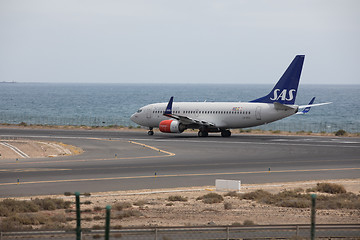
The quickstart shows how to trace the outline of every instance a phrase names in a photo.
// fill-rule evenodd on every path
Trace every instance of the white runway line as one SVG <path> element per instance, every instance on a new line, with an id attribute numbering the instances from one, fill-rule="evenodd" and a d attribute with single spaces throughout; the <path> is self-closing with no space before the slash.
<path id="1" fill-rule="evenodd" d="M 23 158 L 30 158 L 27 154 L 23 152 L 19 149 L 17 147 L 13 146 L 6 142 L 0 142 L 0 144 L 9 148 L 15 152 L 16 153 Z"/>
<path id="2" fill-rule="evenodd" d="M 71 151 L 59 145 L 54 143 L 38 142 L 38 143 L 46 145 L 54 148 L 60 153 L 65 153 L 67 155 L 71 155 Z"/>

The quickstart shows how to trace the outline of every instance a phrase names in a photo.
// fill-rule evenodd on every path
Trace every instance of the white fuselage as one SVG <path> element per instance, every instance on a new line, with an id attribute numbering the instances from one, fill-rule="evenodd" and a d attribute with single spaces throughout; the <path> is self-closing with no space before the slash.
<path id="1" fill-rule="evenodd" d="M 214 124 L 218 128 L 230 129 L 233 128 L 243 128 L 256 126 L 268 123 L 287 117 L 296 113 L 298 108 L 297 106 L 291 106 L 294 108 L 284 109 L 276 109 L 274 104 L 262 103 L 240 102 L 174 102 L 172 110 L 174 114 L 181 116 L 185 116 L 189 118 Z M 148 127 L 159 127 L 160 121 L 172 119 L 163 115 L 168 103 L 155 103 L 140 108 L 139 111 L 131 116 L 131 120 L 140 125 Z"/>

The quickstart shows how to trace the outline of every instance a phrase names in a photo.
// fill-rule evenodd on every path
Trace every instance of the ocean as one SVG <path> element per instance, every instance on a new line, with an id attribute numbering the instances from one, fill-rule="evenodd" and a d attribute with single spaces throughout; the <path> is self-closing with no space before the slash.
<path id="1" fill-rule="evenodd" d="M 265 95 L 272 89 L 274 85 L 188 84 L 102 84 L 68 83 L 0 83 L 0 123 L 17 124 L 23 122 L 30 124 L 57 125 L 76 125 L 99 126 L 119 125 L 136 127 L 137 125 L 129 119 L 132 113 L 142 106 L 152 103 L 167 102 L 172 95 L 175 101 L 226 101 L 239 101 L 243 102 L 252 100 Z M 300 85 L 297 93 L 296 104 L 305 106 L 316 95 L 315 103 L 326 102 L 333 102 L 332 104 L 312 108 L 308 114 L 302 115 L 295 115 L 273 123 L 257 127 L 255 129 L 293 131 L 332 132 L 342 129 L 348 132 L 360 132 L 360 85 Z"/>

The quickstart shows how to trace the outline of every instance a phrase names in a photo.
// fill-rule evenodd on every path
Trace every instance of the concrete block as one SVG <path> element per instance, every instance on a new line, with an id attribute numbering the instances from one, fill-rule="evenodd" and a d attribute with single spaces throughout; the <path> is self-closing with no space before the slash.
<path id="1" fill-rule="evenodd" d="M 216 191 L 240 191 L 241 185 L 241 181 L 235 180 L 230 180 L 216 179 L 215 185 L 216 187 Z"/>

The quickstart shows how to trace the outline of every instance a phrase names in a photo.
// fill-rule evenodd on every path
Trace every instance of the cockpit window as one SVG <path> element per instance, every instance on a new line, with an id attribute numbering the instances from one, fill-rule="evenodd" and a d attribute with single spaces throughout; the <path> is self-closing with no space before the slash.
<path id="1" fill-rule="evenodd" d="M 142 109 L 140 109 L 136 112 L 139 113 L 143 112 L 142 111 Z"/>

